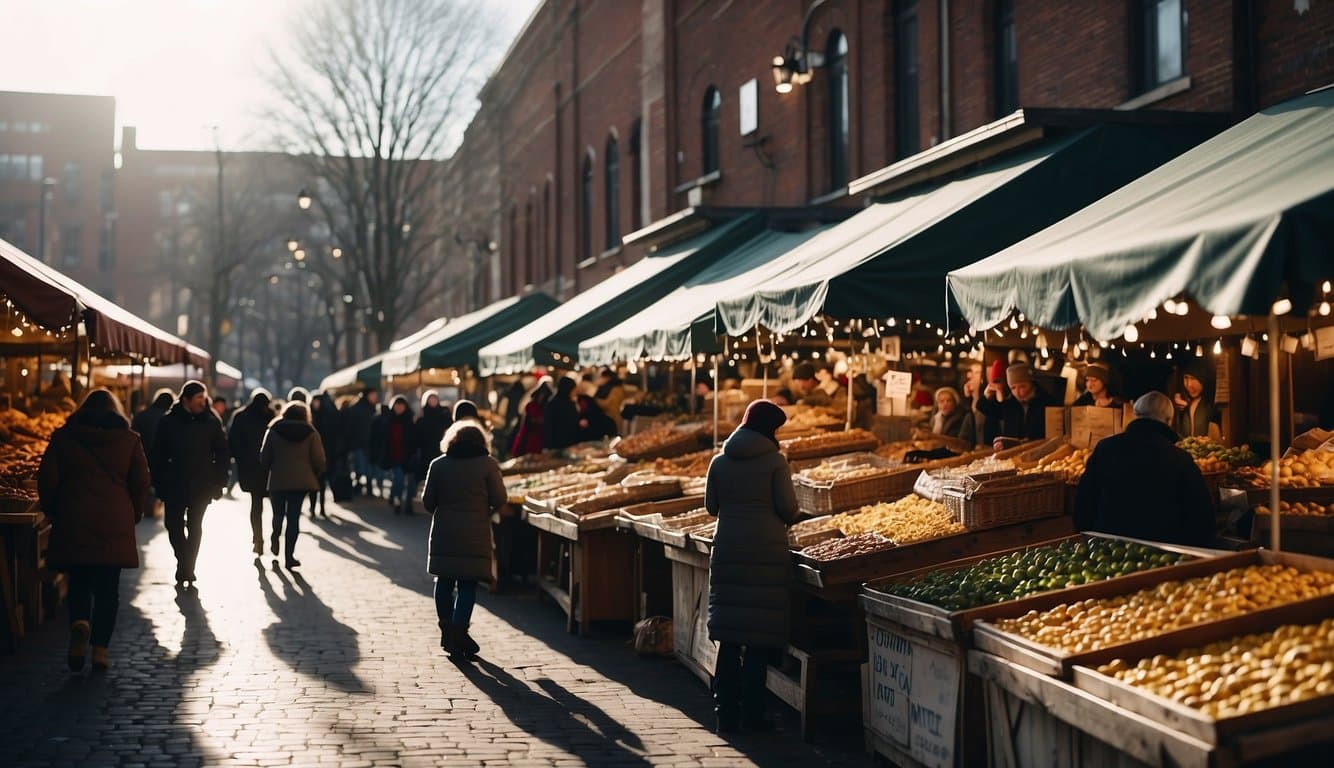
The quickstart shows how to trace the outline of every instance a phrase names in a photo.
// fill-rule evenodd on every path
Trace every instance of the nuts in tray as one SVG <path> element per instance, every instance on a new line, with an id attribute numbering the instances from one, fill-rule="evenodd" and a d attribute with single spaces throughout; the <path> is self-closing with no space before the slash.
<path id="1" fill-rule="evenodd" d="M 659 475 L 682 477 L 702 478 L 706 476 L 715 452 L 711 449 L 697 452 L 670 459 L 659 458 L 654 461 L 654 469 Z"/>
<path id="2" fill-rule="evenodd" d="M 1053 648 L 1073 653 L 1082 653 L 1155 636 L 1181 628 L 1328 594 L 1334 594 L 1334 573 L 1319 571 L 1301 571 L 1284 565 L 1252 565 L 1182 581 L 1170 581 L 1126 595 L 1083 600 L 1058 606 L 1042 612 L 1030 611 L 1020 617 L 996 621 L 997 628 Z"/>
<path id="3" fill-rule="evenodd" d="M 868 532 L 842 538 L 830 539 L 807 547 L 800 551 L 802 555 L 814 560 L 829 561 L 870 554 L 893 548 L 894 542 L 874 532 Z"/>
<path id="4" fill-rule="evenodd" d="M 1314 517 L 1325 516 L 1334 516 L 1334 504 L 1325 505 L 1318 502 L 1292 502 L 1280 500 L 1280 514 L 1285 515 Z M 1271 511 L 1267 505 L 1260 505 L 1255 508 L 1256 514 L 1269 515 Z"/>
<path id="5" fill-rule="evenodd" d="M 862 533 L 875 532 L 901 545 L 965 532 L 965 528 L 957 522 L 944 505 L 912 494 L 891 503 L 881 502 L 854 512 L 833 515 L 830 519 L 831 527 L 837 528 L 850 536 Z"/>
<path id="6" fill-rule="evenodd" d="M 856 459 L 825 460 L 819 465 L 799 473 L 795 476 L 796 480 L 819 484 L 842 482 L 881 475 L 899 470 L 900 466 L 874 462 L 875 454 L 867 454 L 866 458 Z"/>
<path id="7" fill-rule="evenodd" d="M 664 518 L 661 524 L 661 528 L 678 531 L 683 531 L 688 528 L 709 522 L 715 519 L 705 509 L 701 508 L 685 514 Z"/>
<path id="8" fill-rule="evenodd" d="M 1060 472 L 1064 474 L 1066 482 L 1070 484 L 1077 484 L 1084 473 L 1087 460 L 1091 452 L 1089 449 L 1076 449 L 1069 455 L 1056 459 L 1045 458 L 1039 461 L 1036 467 L 1021 471 L 1020 474 L 1031 474 L 1045 472 Z"/>
<path id="9" fill-rule="evenodd" d="M 839 448 L 843 446 L 855 446 L 867 443 L 877 445 L 878 441 L 871 432 L 860 428 L 841 432 L 832 432 L 790 439 L 781 442 L 781 446 L 784 453 L 791 454 L 805 454 L 818 453 L 826 451 L 837 453 Z"/>
<path id="10" fill-rule="evenodd" d="M 1098 671 L 1128 684 L 1196 709 L 1213 718 L 1227 718 L 1334 694 L 1334 619 L 1326 619 L 1319 624 L 1282 626 L 1271 632 L 1235 637 L 1201 647 L 1184 650 L 1171 657 L 1161 655 L 1143 659 L 1132 666 L 1120 659 L 1099 667 Z"/>

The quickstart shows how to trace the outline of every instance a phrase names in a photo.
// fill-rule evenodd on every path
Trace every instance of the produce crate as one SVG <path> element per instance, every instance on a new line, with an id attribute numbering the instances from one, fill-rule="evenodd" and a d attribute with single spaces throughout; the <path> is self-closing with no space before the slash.
<path id="1" fill-rule="evenodd" d="M 866 453 L 847 456 L 847 469 L 852 470 L 875 469 L 875 474 L 829 481 L 814 480 L 799 474 L 794 477 L 794 487 L 799 509 L 802 513 L 813 516 L 825 515 L 857 508 L 880 501 L 899 498 L 911 491 L 911 482 L 904 491 L 904 477 L 915 477 L 921 470 L 894 464 L 873 454 Z"/>
<path id="2" fill-rule="evenodd" d="M 1035 474 L 985 480 L 970 489 L 945 489 L 944 504 L 964 526 L 972 530 L 978 530 L 1063 514 L 1065 507 L 1065 485 L 1063 473 L 1039 473 Z"/>
<path id="3" fill-rule="evenodd" d="M 782 451 L 789 462 L 820 458 L 858 452 L 872 451 L 879 445 L 879 441 L 870 433 L 863 430 L 854 430 L 850 432 L 838 433 L 828 433 L 808 438 L 799 438 L 782 444 Z"/>
<path id="4" fill-rule="evenodd" d="M 577 517 L 639 503 L 672 498 L 681 495 L 681 483 L 676 480 L 643 483 L 631 486 L 614 486 L 591 498 L 573 503 L 561 508 L 563 514 L 568 513 Z"/>
<path id="5" fill-rule="evenodd" d="M 1281 545 L 1284 551 L 1288 551 L 1328 558 L 1334 557 L 1334 515 L 1313 516 L 1307 515 L 1281 514 L 1280 519 Z M 1272 523 L 1272 515 L 1256 513 L 1254 518 L 1251 530 L 1251 542 L 1258 546 L 1268 546 L 1270 539 L 1270 530 Z"/>
<path id="6" fill-rule="evenodd" d="M 1144 639 L 1111 645 L 1097 650 L 1075 653 L 1043 645 L 1027 638 L 1003 631 L 987 620 L 975 621 L 972 641 L 976 648 L 1053 677 L 1069 679 L 1075 666 L 1095 667 L 1118 658 L 1141 658 L 1161 653 L 1172 654 L 1181 648 L 1199 645 L 1252 631 L 1254 627 L 1305 621 L 1334 614 L 1334 594 L 1283 604 L 1240 615 L 1183 627 Z M 1281 564 L 1304 570 L 1334 571 L 1334 561 L 1302 555 L 1261 550 L 1249 551 L 1189 562 L 1035 596 L 1025 601 L 1002 604 L 1011 609 L 992 619 L 1016 617 L 1029 610 L 1042 610 L 1087 599 L 1122 595 L 1171 580 L 1177 581 L 1204 576 L 1246 566 Z"/>
<path id="7" fill-rule="evenodd" d="M 698 450 L 699 436 L 697 430 L 689 429 L 672 428 L 661 430 L 663 434 L 662 439 L 641 449 L 634 448 L 633 438 L 619 440 L 612 447 L 616 454 L 631 462 L 651 460 L 661 458 L 674 458 Z"/>

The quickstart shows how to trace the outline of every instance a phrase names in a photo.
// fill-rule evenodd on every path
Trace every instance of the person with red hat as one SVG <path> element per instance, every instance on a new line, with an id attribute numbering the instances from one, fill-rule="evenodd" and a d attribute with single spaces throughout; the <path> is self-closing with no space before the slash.
<path id="1" fill-rule="evenodd" d="M 747 408 L 742 424 L 724 443 L 722 453 L 714 457 L 707 474 L 705 508 L 718 519 L 710 561 L 708 625 L 709 637 L 719 643 L 714 680 L 714 694 L 718 733 L 742 729 L 768 731 L 773 725 L 765 719 L 766 674 L 769 662 L 788 641 L 791 562 L 787 544 L 787 526 L 797 519 L 798 511 L 789 464 L 780 452 L 776 432 L 787 420 L 785 412 L 770 400 L 756 400 Z"/>
<path id="2" fill-rule="evenodd" d="M 1005 368 L 1005 383 L 1009 390 L 1009 397 L 995 380 L 984 392 L 976 407 L 986 418 L 988 424 L 999 423 L 999 433 L 993 440 L 993 444 L 998 450 L 1006 444 L 1041 439 L 1045 436 L 1045 408 L 1053 403 L 1035 381 L 1032 370 L 1026 362 L 1017 362 Z"/>

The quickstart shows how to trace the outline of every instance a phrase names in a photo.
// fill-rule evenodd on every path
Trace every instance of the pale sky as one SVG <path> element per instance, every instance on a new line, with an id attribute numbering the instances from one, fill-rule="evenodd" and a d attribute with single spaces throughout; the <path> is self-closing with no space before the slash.
<path id="1" fill-rule="evenodd" d="M 289 18 L 306 0 L 0 0 L 0 27 L 5 30 L 3 48 L 5 64 L 0 70 L 0 90 L 112 95 L 116 100 L 117 145 L 121 125 L 136 125 L 138 146 L 157 149 L 212 149 L 213 141 L 209 126 L 219 125 L 224 150 L 260 146 L 266 134 L 257 116 L 267 92 L 262 74 L 269 44 L 280 39 Z M 485 0 L 505 10 L 501 17 L 513 27 L 502 32 L 508 45 L 539 0 Z"/>

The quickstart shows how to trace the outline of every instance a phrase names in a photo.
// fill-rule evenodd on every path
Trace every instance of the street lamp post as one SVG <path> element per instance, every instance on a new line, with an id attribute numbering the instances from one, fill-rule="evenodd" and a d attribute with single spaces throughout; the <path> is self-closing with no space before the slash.
<path id="1" fill-rule="evenodd" d="M 44 177 L 39 183 L 39 206 L 37 248 L 37 258 L 39 262 L 45 263 L 46 215 L 47 202 L 50 196 L 50 191 L 54 188 L 56 181 L 49 177 Z"/>

